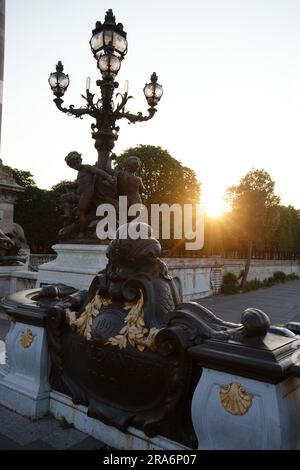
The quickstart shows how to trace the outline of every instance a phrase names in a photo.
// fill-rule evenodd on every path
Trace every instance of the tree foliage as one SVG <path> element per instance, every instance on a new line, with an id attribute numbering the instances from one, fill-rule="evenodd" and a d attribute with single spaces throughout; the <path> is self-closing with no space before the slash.
<path id="1" fill-rule="evenodd" d="M 247 258 L 244 272 L 240 287 L 245 287 L 252 257 L 253 246 L 263 248 L 267 246 L 278 226 L 277 211 L 280 199 L 274 192 L 275 183 L 267 171 L 257 169 L 249 172 L 241 179 L 238 185 L 228 188 L 227 193 L 227 199 L 232 208 L 232 216 L 235 228 L 239 234 L 247 243 Z"/>
<path id="2" fill-rule="evenodd" d="M 54 191 L 57 196 L 58 197 L 63 194 L 68 190 L 68 187 L 69 185 L 74 183 L 74 181 L 67 180 L 63 180 L 58 183 L 52 186 L 51 190 Z"/>
<path id="3" fill-rule="evenodd" d="M 279 206 L 277 209 L 277 216 L 278 224 L 275 232 L 273 236 L 273 245 L 276 250 L 280 251 L 291 252 L 295 252 L 300 251 L 300 211 L 291 206 Z"/>
<path id="4" fill-rule="evenodd" d="M 246 251 L 251 240 L 254 251 L 300 253 L 300 211 L 291 206 L 279 205 L 279 199 L 274 190 L 274 182 L 269 174 L 264 170 L 252 170 L 245 175 L 236 186 L 228 188 L 226 196 L 231 205 L 232 210 L 218 219 L 205 218 L 205 242 L 204 249 L 200 254 L 219 254 L 236 251 L 237 255 Z M 193 171 L 183 165 L 172 157 L 167 150 L 154 146 L 140 145 L 124 151 L 116 160 L 116 169 L 120 170 L 125 159 L 132 154 L 138 156 L 142 162 L 140 174 L 145 186 L 145 194 L 142 195 L 143 201 L 148 207 L 152 203 L 182 204 L 199 202 L 200 186 Z M 64 180 L 58 183 L 48 190 L 38 188 L 30 171 L 11 169 L 16 182 L 26 190 L 19 195 L 15 205 L 14 220 L 23 227 L 32 252 L 39 253 L 50 253 L 52 245 L 57 242 L 57 234 L 62 225 L 60 198 L 71 182 Z M 166 248 L 170 248 L 174 242 L 161 244 Z M 179 253 L 184 255 L 183 244 Z"/>
<path id="5" fill-rule="evenodd" d="M 17 184 L 21 186 L 26 189 L 29 188 L 37 187 L 32 174 L 28 171 L 21 170 L 14 168 L 15 169 L 10 169 L 15 180 Z"/>
<path id="6" fill-rule="evenodd" d="M 18 199 L 14 208 L 14 220 L 23 227 L 29 245 L 33 253 L 50 253 L 52 245 L 56 243 L 57 239 L 57 234 L 61 224 L 59 209 L 56 202 L 56 196 L 54 191 L 44 190 L 37 187 L 34 181 L 33 176 L 30 172 L 16 169 L 12 169 L 13 175 L 17 183 L 25 188 L 24 192 L 19 194 Z"/>
<path id="7" fill-rule="evenodd" d="M 198 203 L 200 195 L 200 183 L 198 182 L 194 171 L 189 168 L 182 165 L 181 163 L 171 156 L 169 152 L 158 146 L 146 145 L 137 145 L 139 146 L 129 148 L 116 158 L 116 169 L 120 170 L 125 159 L 130 156 L 136 156 L 141 160 L 142 164 L 139 175 L 142 178 L 145 189 L 143 196 L 143 202 L 147 207 L 151 204 L 160 204 L 164 203 L 169 204 L 178 203 L 182 204 L 187 203 Z"/>
<path id="8" fill-rule="evenodd" d="M 142 196 L 143 203 L 148 208 L 150 216 L 150 208 L 151 204 L 166 204 L 170 206 L 174 204 L 180 204 L 182 208 L 184 204 L 195 204 L 199 203 L 200 195 L 200 183 L 198 182 L 194 171 L 189 168 L 182 165 L 179 161 L 172 157 L 168 151 L 158 146 L 146 145 L 140 145 L 130 148 L 123 152 L 116 160 L 116 170 L 121 170 L 123 166 L 124 160 L 130 156 L 135 156 L 139 158 L 142 164 L 139 173 L 139 175 L 142 179 L 145 190 Z M 160 238 L 160 242 L 164 250 L 168 250 L 168 254 L 176 255 L 182 248 L 185 239 L 174 239 L 174 220 L 171 216 L 170 223 L 170 240 Z M 150 218 L 148 223 L 152 224 Z"/>
<path id="9" fill-rule="evenodd" d="M 257 169 L 248 172 L 240 181 L 236 186 L 232 186 L 227 189 L 226 197 L 232 208 L 232 215 L 233 223 L 238 234 L 245 242 L 252 241 L 258 249 L 267 249 L 278 226 L 278 213 L 277 211 L 280 199 L 274 192 L 275 183 L 269 174 L 264 170 Z"/>

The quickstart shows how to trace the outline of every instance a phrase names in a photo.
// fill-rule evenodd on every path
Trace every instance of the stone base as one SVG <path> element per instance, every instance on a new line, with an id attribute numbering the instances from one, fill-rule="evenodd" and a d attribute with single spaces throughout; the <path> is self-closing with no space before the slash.
<path id="1" fill-rule="evenodd" d="M 34 288 L 36 283 L 37 273 L 27 270 L 25 266 L 0 266 L 0 298 L 21 290 L 27 289 Z"/>
<path id="2" fill-rule="evenodd" d="M 192 405 L 192 415 L 194 428 L 199 442 L 199 450 L 295 450 L 300 448 L 300 378 L 290 377 L 277 384 L 267 383 L 210 369 L 203 368 L 203 372 L 194 394 Z M 239 396 L 233 395 L 230 403 L 225 404 L 226 410 L 221 402 L 220 391 L 232 383 L 241 384 L 246 394 L 251 396 L 251 404 L 244 414 L 231 414 L 230 407 L 235 400 L 239 400 Z"/>
<path id="3" fill-rule="evenodd" d="M 50 413 L 57 419 L 65 418 L 68 423 L 73 424 L 75 428 L 90 435 L 95 438 L 114 448 L 124 450 L 190 450 L 190 449 L 178 443 L 161 436 L 157 436 L 153 438 L 149 438 L 141 431 L 131 427 L 126 434 L 113 427 L 106 425 L 99 420 L 96 420 L 87 416 L 87 408 L 83 406 L 73 404 L 71 398 L 56 391 L 52 391 L 50 397 Z"/>
<path id="4" fill-rule="evenodd" d="M 107 261 L 106 255 L 107 245 L 91 245 L 57 244 L 52 247 L 57 253 L 57 258 L 53 261 L 40 265 L 38 275 L 37 288 L 47 284 L 61 283 L 72 286 L 78 289 L 88 289 L 93 278 L 98 272 L 105 268 Z"/>
<path id="5" fill-rule="evenodd" d="M 49 412 L 49 404 L 50 386 L 48 382 L 48 373 L 49 367 L 48 352 L 46 342 L 46 334 L 44 328 L 18 323 L 11 323 L 11 327 L 6 338 L 6 363 L 0 365 L 0 403 L 5 406 L 15 411 L 32 419 L 36 419 L 43 416 Z"/>
<path id="6" fill-rule="evenodd" d="M 28 382 L 28 387 L 21 389 L 19 383 L 11 383 L 8 381 L 1 379 L 1 369 L 0 371 L 0 404 L 18 413 L 31 419 L 38 419 L 48 414 L 49 410 L 49 392 L 35 396 L 28 394 L 28 389 L 32 386 Z"/>

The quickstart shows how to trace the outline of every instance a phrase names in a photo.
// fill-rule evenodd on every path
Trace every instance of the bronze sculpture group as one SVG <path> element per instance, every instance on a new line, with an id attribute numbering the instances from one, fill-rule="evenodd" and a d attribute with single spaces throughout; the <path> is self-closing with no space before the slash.
<path id="1" fill-rule="evenodd" d="M 101 204 L 111 204 L 115 209 L 118 214 L 118 200 L 119 196 L 127 196 L 128 207 L 134 204 L 142 202 L 140 195 L 144 189 L 142 181 L 136 174 L 141 165 L 139 158 L 132 156 L 128 157 L 124 163 L 124 167 L 122 171 L 117 171 L 111 167 L 111 160 L 110 158 L 104 170 L 95 165 L 83 164 L 81 154 L 73 150 L 66 156 L 65 160 L 68 166 L 78 172 L 77 177 L 75 182 L 66 186 L 66 191 L 61 197 L 61 203 L 64 213 L 64 226 L 59 234 L 61 241 L 90 241 L 95 242 L 96 236 L 95 226 L 98 220 L 96 216 L 97 207 Z"/>

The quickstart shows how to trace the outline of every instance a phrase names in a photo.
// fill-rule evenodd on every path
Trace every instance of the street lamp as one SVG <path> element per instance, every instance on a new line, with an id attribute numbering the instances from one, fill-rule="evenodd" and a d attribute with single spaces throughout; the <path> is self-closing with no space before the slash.
<path id="1" fill-rule="evenodd" d="M 112 46 L 116 54 L 122 61 L 127 52 L 127 39 L 126 41 L 127 34 L 123 29 L 123 25 L 120 23 L 116 24 L 114 15 L 111 9 L 106 12 L 105 21 L 102 25 L 101 22 L 97 22 L 95 28 L 92 32 L 92 37 L 90 41 L 90 45 L 95 58 L 99 61 L 100 56 L 106 53 L 106 48 L 110 45 Z"/>
<path id="2" fill-rule="evenodd" d="M 56 66 L 56 72 L 50 74 L 50 76 L 48 80 L 50 86 L 55 96 L 58 98 L 62 97 L 67 89 L 69 85 L 69 77 L 63 73 L 63 68 L 64 68 L 61 62 L 62 61 L 59 61 Z"/>
<path id="3" fill-rule="evenodd" d="M 158 103 L 163 93 L 163 91 L 162 86 L 157 83 L 158 78 L 155 72 L 154 72 L 151 77 L 151 82 L 148 84 L 146 84 L 143 91 L 147 101 L 150 106 L 156 106 Z"/>
<path id="4" fill-rule="evenodd" d="M 98 154 L 97 167 L 107 169 L 111 163 L 110 155 L 117 139 L 119 128 L 115 123 L 120 119 L 125 118 L 131 123 L 146 121 L 152 118 L 156 111 L 156 107 L 163 93 L 162 86 L 157 83 L 157 73 L 152 74 L 150 83 L 146 84 L 144 88 L 144 94 L 149 106 L 148 115 L 144 115 L 140 112 L 133 114 L 125 111 L 125 107 L 130 97 L 127 90 L 122 94 L 117 94 L 122 99 L 114 105 L 113 99 L 114 91 L 119 85 L 115 80 L 127 51 L 127 35 L 121 23 L 116 23 L 112 10 L 108 9 L 103 23 L 97 22 L 90 41 L 90 46 L 102 76 L 102 80 L 97 80 L 96 84 L 100 87 L 101 98 L 97 98 L 89 90 L 90 79 L 87 79 L 86 96 L 82 95 L 86 102 L 85 107 L 75 108 L 73 104 L 67 108 L 63 106 L 63 101 L 62 97 L 67 89 L 70 81 L 68 75 L 63 73 L 63 66 L 60 60 L 56 66 L 56 71 L 51 73 L 48 81 L 55 96 L 54 102 L 59 110 L 70 115 L 82 118 L 85 114 L 92 117 L 97 121 L 91 125 L 92 134 Z"/>

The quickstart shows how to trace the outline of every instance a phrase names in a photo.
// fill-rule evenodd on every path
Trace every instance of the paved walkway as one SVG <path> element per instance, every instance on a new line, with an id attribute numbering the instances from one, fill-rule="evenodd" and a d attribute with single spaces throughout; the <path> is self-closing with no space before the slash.
<path id="1" fill-rule="evenodd" d="M 71 427 L 66 427 L 67 423 L 58 421 L 52 418 L 48 417 L 43 418 L 37 421 L 32 421 L 5 408 L 0 405 L 0 450 L 98 450 L 106 448 L 103 443 Z"/>
<path id="2" fill-rule="evenodd" d="M 239 322 L 243 311 L 247 308 L 252 307 L 259 308 L 269 315 L 272 324 L 280 324 L 292 321 L 300 321 L 300 280 L 296 280 L 273 286 L 274 287 L 259 290 L 243 294 L 227 295 L 229 296 L 222 295 L 199 300 L 199 303 L 209 309 L 216 315 L 227 321 Z"/>

